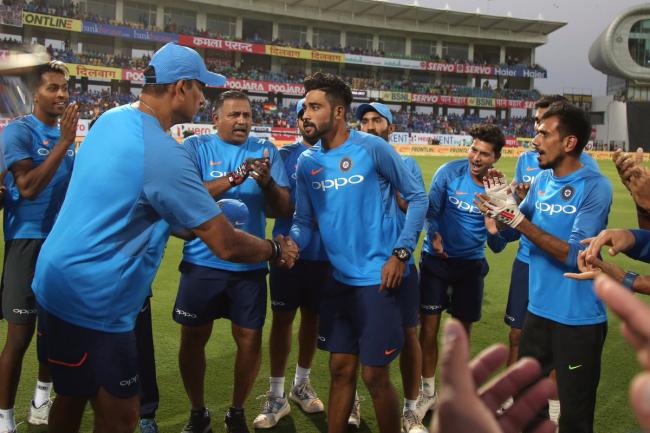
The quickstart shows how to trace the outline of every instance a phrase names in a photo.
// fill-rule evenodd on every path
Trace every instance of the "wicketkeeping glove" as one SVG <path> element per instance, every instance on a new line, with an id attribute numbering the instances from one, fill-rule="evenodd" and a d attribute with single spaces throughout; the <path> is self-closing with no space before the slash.
<path id="1" fill-rule="evenodd" d="M 483 179 L 483 183 L 485 192 L 490 198 L 494 197 L 505 201 L 509 204 L 516 206 L 517 204 L 512 192 L 511 188 L 507 181 L 506 177 L 502 175 L 503 176 L 497 177 L 487 177 Z"/>
<path id="2" fill-rule="evenodd" d="M 487 203 L 483 203 L 489 210 L 485 213 L 489 216 L 493 218 L 497 221 L 507 225 L 513 228 L 516 228 L 524 218 L 523 214 L 519 209 L 516 203 L 511 203 L 507 200 L 496 196 L 492 196 Z"/>

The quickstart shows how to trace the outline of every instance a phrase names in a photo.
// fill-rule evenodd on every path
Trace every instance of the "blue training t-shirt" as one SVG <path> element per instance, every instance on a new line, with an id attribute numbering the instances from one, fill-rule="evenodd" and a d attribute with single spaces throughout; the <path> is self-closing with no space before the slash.
<path id="1" fill-rule="evenodd" d="M 279 153 L 284 163 L 286 174 L 287 174 L 292 202 L 295 202 L 296 174 L 297 163 L 299 156 L 306 150 L 310 148 L 301 141 L 299 141 L 291 144 L 286 145 L 279 149 Z M 300 251 L 300 259 L 316 261 L 328 261 L 327 254 L 323 246 L 317 227 L 314 227 L 312 237 L 306 248 Z M 293 218 L 289 218 L 277 217 L 275 223 L 273 230 L 273 238 L 279 234 L 284 235 L 288 235 L 293 222 Z"/>
<path id="2" fill-rule="evenodd" d="M 484 192 L 484 187 L 476 183 L 471 174 L 468 159 L 464 158 L 443 164 L 434 174 L 429 192 L 429 207 L 426 219 L 426 235 L 423 245 L 423 251 L 431 255 L 436 255 L 431 246 L 431 242 L 435 233 L 440 233 L 444 250 L 450 258 L 481 259 L 485 257 L 485 244 L 487 237 L 487 231 L 485 227 L 484 217 L 474 204 L 475 194 Z"/>
<path id="3" fill-rule="evenodd" d="M 93 126 L 79 150 L 67 194 L 58 217 L 42 248 L 37 262 L 33 287 L 37 300 L 42 307 L 59 318 L 82 327 L 108 332 L 124 332 L 132 330 L 139 310 L 150 291 L 151 281 L 159 264 L 162 248 L 168 238 L 160 233 L 158 223 L 164 219 L 173 227 L 195 228 L 220 214 L 220 210 L 202 183 L 197 163 L 183 145 L 178 143 L 161 128 L 157 119 L 128 104 L 105 112 Z"/>
<path id="4" fill-rule="evenodd" d="M 271 174 L 278 186 L 283 187 L 289 186 L 283 162 L 279 155 L 277 148 L 268 140 L 254 137 L 249 137 L 246 142 L 240 145 L 228 143 L 215 134 L 188 137 L 183 144 L 194 154 L 200 168 L 202 179 L 207 182 L 224 176 L 229 172 L 233 171 L 248 158 L 262 158 L 264 150 L 268 150 L 271 163 Z M 218 200 L 226 198 L 237 199 L 246 204 L 250 214 L 247 224 L 238 228 L 261 238 L 265 237 L 266 220 L 265 207 L 266 203 L 263 192 L 253 177 L 249 177 L 241 184 L 231 188 L 216 198 Z M 197 265 L 230 271 L 246 271 L 267 268 L 267 262 L 251 263 L 236 263 L 220 259 L 214 255 L 203 241 L 198 238 L 185 243 L 183 251 L 183 260 Z"/>
<path id="5" fill-rule="evenodd" d="M 328 150 L 318 144 L 303 152 L 298 161 L 296 193 L 296 209 L 290 235 L 298 244 L 301 249 L 307 246 L 312 237 L 314 222 L 318 225 L 323 243 L 334 269 L 334 277 L 342 283 L 354 286 L 364 286 L 381 284 L 381 268 L 391 255 L 393 248 L 404 247 L 414 251 L 423 223 L 427 206 L 426 193 L 394 149 L 382 138 L 361 132 L 350 130 L 348 139 L 338 147 Z M 409 205 L 403 228 L 400 230 L 396 213 L 400 212 L 394 195 L 385 195 L 384 180 L 395 190 L 399 191 Z"/>
<path id="6" fill-rule="evenodd" d="M 51 180 L 33 200 L 21 196 L 10 168 L 13 164 L 20 160 L 31 159 L 34 168 L 41 165 L 46 159 L 60 137 L 60 126 L 48 126 L 35 116 L 30 114 L 16 119 L 7 125 L 2 134 L 2 140 L 4 144 L 4 164 L 9 170 L 4 179 L 4 184 L 7 189 L 4 200 L 4 240 L 19 239 L 43 239 L 47 237 L 57 216 L 66 193 L 72 170 L 75 156 L 73 142 L 70 146 Z"/>
<path id="7" fill-rule="evenodd" d="M 592 289 L 592 280 L 573 280 L 562 275 L 568 272 L 578 272 L 577 263 L 578 252 L 587 247 L 579 242 L 586 238 L 596 236 L 606 225 L 612 199 L 612 187 L 608 179 L 596 170 L 586 166 L 566 176 L 555 177 L 552 170 L 543 170 L 535 178 L 525 199 L 520 205 L 520 209 L 534 225 L 557 238 L 568 241 L 569 251 L 565 264 L 560 262 L 531 242 L 530 251 L 529 284 L 529 311 L 539 316 L 567 325 L 587 325 L 601 323 L 607 320 L 605 308 Z"/>
<path id="8" fill-rule="evenodd" d="M 518 158 L 516 166 L 514 179 L 517 184 L 522 183 L 531 183 L 537 175 L 543 171 L 539 166 L 538 159 L 538 153 L 533 150 L 522 153 Z M 529 263 L 529 253 L 531 242 L 523 235 L 521 234 L 516 259 L 525 263 Z M 598 164 L 588 153 L 582 151 L 580 160 L 583 165 L 591 168 L 595 171 L 600 171 Z"/>

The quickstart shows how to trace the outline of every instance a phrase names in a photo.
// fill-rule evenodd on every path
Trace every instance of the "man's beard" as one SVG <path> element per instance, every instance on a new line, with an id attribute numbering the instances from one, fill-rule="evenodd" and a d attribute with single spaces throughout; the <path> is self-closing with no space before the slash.
<path id="1" fill-rule="evenodd" d="M 307 141 L 313 144 L 317 142 L 322 139 L 322 137 L 333 129 L 334 119 L 334 114 L 332 113 L 328 122 L 323 124 L 319 127 L 315 124 L 311 122 L 303 122 L 303 129 L 306 129 L 309 125 L 309 127 L 313 128 L 313 133 L 304 135 Z"/>

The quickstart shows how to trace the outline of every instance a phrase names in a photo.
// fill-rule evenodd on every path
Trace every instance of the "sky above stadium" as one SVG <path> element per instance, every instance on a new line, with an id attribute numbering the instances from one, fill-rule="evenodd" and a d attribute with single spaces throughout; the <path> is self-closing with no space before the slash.
<path id="1" fill-rule="evenodd" d="M 420 5 L 441 9 L 448 4 L 451 9 L 466 12 L 475 12 L 478 7 L 485 14 L 505 16 L 510 12 L 513 17 L 535 19 L 540 15 L 546 20 L 566 22 L 566 26 L 549 35 L 548 43 L 536 51 L 536 62 L 547 69 L 549 78 L 536 80 L 536 87 L 543 93 L 585 93 L 597 96 L 606 95 L 606 76 L 592 67 L 588 60 L 588 51 L 594 41 L 619 13 L 628 8 L 643 3 L 639 0 L 540 0 L 536 1 L 526 0 L 417 0 Z"/>

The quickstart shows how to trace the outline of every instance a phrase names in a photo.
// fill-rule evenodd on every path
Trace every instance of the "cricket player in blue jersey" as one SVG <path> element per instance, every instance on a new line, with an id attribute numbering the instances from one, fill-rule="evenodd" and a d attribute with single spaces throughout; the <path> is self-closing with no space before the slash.
<path id="1" fill-rule="evenodd" d="M 64 202 L 54 225 L 40 251 L 32 285 L 37 301 L 39 332 L 38 342 L 39 360 L 48 362 L 57 394 L 49 416 L 49 431 L 55 433 L 78 432 L 86 403 L 91 401 L 95 417 L 95 432 L 133 432 L 138 420 L 140 382 L 134 327 L 136 317 L 149 293 L 151 278 L 159 264 L 149 255 L 166 237 L 156 235 L 157 224 L 164 219 L 171 227 L 187 228 L 204 241 L 217 256 L 229 260 L 255 263 L 270 259 L 284 260 L 290 267 L 297 256 L 297 248 L 285 241 L 264 240 L 233 228 L 203 185 L 196 156 L 170 137 L 166 131 L 173 125 L 190 121 L 204 102 L 203 89 L 205 85 L 223 85 L 225 78 L 208 71 L 197 51 L 170 42 L 156 52 L 144 72 L 145 85 L 137 103 L 117 107 L 102 114 L 88 134 L 76 157 L 75 166 Z"/>
<path id="2" fill-rule="evenodd" d="M 179 361 L 181 374 L 191 405 L 190 418 L 183 433 L 203 432 L 211 425 L 204 398 L 205 346 L 209 340 L 215 319 L 224 317 L 230 319 L 233 337 L 238 347 L 234 370 L 234 384 L 231 405 L 226 414 L 225 421 L 228 432 L 247 432 L 244 405 L 257 377 L 261 360 L 261 336 L 266 314 L 267 290 L 266 276 L 268 269 L 266 261 L 261 260 L 256 263 L 236 263 L 216 257 L 201 239 L 185 242 L 180 270 L 181 274 L 178 293 L 173 311 L 174 320 L 182 325 Z M 267 217 L 290 217 L 294 208 L 289 191 L 289 184 L 283 162 L 275 145 L 267 140 L 249 136 L 252 125 L 252 109 L 247 95 L 238 91 L 230 90 L 220 94 L 212 111 L 217 133 L 190 137 L 184 143 L 196 156 L 204 183 L 211 195 L 217 199 L 230 198 L 241 200 L 249 209 L 250 219 L 241 229 L 256 236 L 264 237 Z"/>
<path id="3" fill-rule="evenodd" d="M 519 342 L 528 304 L 528 287 L 529 241 L 524 235 L 520 239 L 517 254 L 512 266 L 512 271 L 507 304 L 504 321 L 511 329 L 509 335 L 509 347 L 510 353 L 507 365 L 513 364 L 517 358 Z M 519 157 L 516 164 L 513 186 L 518 186 L 520 191 L 526 192 L 536 175 L 541 172 L 537 159 L 538 153 L 533 150 L 522 153 Z M 535 102 L 535 111 L 534 116 L 536 129 L 539 124 L 541 118 L 551 104 L 557 102 L 569 102 L 562 95 L 548 95 Z M 595 160 L 587 153 L 583 151 L 580 158 L 582 163 L 598 171 L 599 167 Z M 550 411 L 554 415 L 559 409 L 554 408 L 554 401 L 552 401 Z"/>
<path id="4" fill-rule="evenodd" d="M 475 126 L 469 131 L 473 139 L 467 158 L 455 160 L 442 165 L 433 176 L 429 193 L 429 206 L 426 222 L 426 236 L 423 244 L 420 266 L 421 317 L 420 340 L 423 355 L 422 370 L 422 392 L 418 401 L 417 414 L 422 419 L 436 404 L 435 375 L 438 359 L 438 334 L 442 311 L 448 310 L 451 315 L 462 322 L 469 335 L 472 323 L 480 320 L 483 295 L 484 279 L 489 270 L 485 255 L 485 246 L 488 239 L 485 219 L 478 208 L 472 204 L 474 194 L 484 192 L 483 177 L 498 160 L 505 142 L 504 135 L 498 127 L 488 124 Z"/>
<path id="5" fill-rule="evenodd" d="M 318 320 L 319 298 L 330 278 L 331 267 L 319 235 L 316 230 L 307 247 L 300 252 L 300 258 L 292 269 L 288 270 L 280 267 L 271 267 L 269 280 L 271 304 L 273 318 L 269 341 L 270 363 L 271 375 L 269 379 L 270 385 L 262 411 L 254 420 L 255 428 L 262 429 L 274 427 L 282 417 L 290 412 L 288 398 L 296 402 L 305 413 L 316 413 L 324 411 L 324 406 L 310 383 L 310 373 L 318 336 Z M 302 133 L 300 140 L 284 146 L 279 150 L 289 181 L 292 202 L 295 202 L 296 173 L 297 161 L 300 155 L 316 143 L 318 138 L 305 136 L 303 123 L 304 98 L 296 104 L 298 130 Z M 301 316 L 298 340 L 299 350 L 295 376 L 287 399 L 284 388 L 286 364 L 291 348 L 292 325 L 299 307 Z M 292 218 L 276 218 L 273 235 L 287 235 L 292 225 Z"/>
<path id="6" fill-rule="evenodd" d="M 69 104 L 68 79 L 68 69 L 61 61 L 53 61 L 37 68 L 34 73 L 35 83 L 33 90 L 34 107 L 32 114 L 20 117 L 11 122 L 3 131 L 4 163 L 8 170 L 4 180 L 6 191 L 4 198 L 4 228 L 5 250 L 1 292 L 2 316 L 8 321 L 7 337 L 0 359 L 0 432 L 15 432 L 14 406 L 23 358 L 33 336 L 37 314 L 34 295 L 31 284 L 39 251 L 50 231 L 64 199 L 74 161 L 74 142 L 78 118 L 78 110 L 75 104 Z M 31 404 L 28 420 L 30 424 L 47 424 L 50 407 L 51 378 L 45 362 L 39 365 L 37 387 Z"/>
<path id="7" fill-rule="evenodd" d="M 401 310 L 404 332 L 404 344 L 400 357 L 400 367 L 404 392 L 404 405 L 402 415 L 403 432 L 408 433 L 426 433 L 427 431 L 416 412 L 417 401 L 420 391 L 420 377 L 422 366 L 422 353 L 417 333 L 417 326 L 419 322 L 419 312 L 420 296 L 418 284 L 418 271 L 412 256 L 409 262 L 409 274 L 404 283 L 398 292 L 398 303 Z M 378 102 L 367 103 L 357 106 L 356 117 L 360 124 L 360 130 L 381 137 L 388 143 L 390 135 L 395 129 L 392 114 L 388 106 Z M 410 156 L 402 156 L 403 161 L 418 183 L 424 186 L 421 170 L 414 158 Z M 387 193 L 394 194 L 401 212 L 396 213 L 402 228 L 408 204 L 397 191 L 386 189 Z M 349 422 L 359 427 L 360 421 L 360 403 L 356 394 L 355 403 Z"/>
<path id="8" fill-rule="evenodd" d="M 423 186 L 417 182 L 395 150 L 381 138 L 346 128 L 346 118 L 352 98 L 351 89 L 339 77 L 318 72 L 305 79 L 306 98 L 303 118 L 305 135 L 321 141 L 299 157 L 296 175 L 296 209 L 290 235 L 302 250 L 310 243 L 316 224 L 333 269 L 333 280 L 320 300 L 319 347 L 330 352 L 331 387 L 329 396 L 328 433 L 347 432 L 347 422 L 353 404 L 358 364 L 362 365 L 362 377 L 372 397 L 380 432 L 396 432 L 400 430 L 399 401 L 389 377 L 389 365 L 399 354 L 404 338 L 401 316 L 396 294 L 408 272 L 408 262 L 417 242 L 426 211 L 427 201 Z M 399 192 L 409 204 L 403 228 L 398 221 L 399 208 L 394 194 L 386 193 L 390 189 Z"/>
<path id="9" fill-rule="evenodd" d="M 602 349 L 607 331 L 607 318 L 605 308 L 592 291 L 590 282 L 565 278 L 564 273 L 578 272 L 577 261 L 579 251 L 586 247 L 580 242 L 599 233 L 606 225 L 612 198 L 612 186 L 604 175 L 581 162 L 580 156 L 591 134 L 591 125 L 585 113 L 576 107 L 566 103 L 553 103 L 542 116 L 533 144 L 538 154 L 538 163 L 542 171 L 535 178 L 526 197 L 518 208 L 496 194 L 481 195 L 476 202 L 483 212 L 527 237 L 530 242 L 529 289 L 528 312 L 525 319 L 519 349 L 519 357 L 530 356 L 539 360 L 545 374 L 556 369 L 559 398 L 562 411 L 559 421 L 560 433 L 575 432 L 592 432 L 597 388 L 599 381 Z"/>
<path id="10" fill-rule="evenodd" d="M 512 365 L 517 360 L 521 333 L 528 306 L 528 300 L 529 246 L 530 242 L 525 236 L 521 236 L 517 253 L 512 265 L 511 278 L 504 320 L 505 324 L 510 327 L 509 338 L 509 352 L 508 365 Z M 523 199 L 533 180 L 542 170 L 539 166 L 537 159 L 538 154 L 534 149 L 521 154 L 517 160 L 513 182 L 513 187 L 516 191 L 518 201 Z M 547 95 L 535 102 L 534 109 L 535 130 L 538 126 L 541 118 L 551 104 L 557 102 L 569 102 L 563 95 Z M 560 411 L 559 401 L 556 396 L 549 401 L 549 412 L 551 420 L 558 422 Z M 597 171 L 600 171 L 597 163 L 588 153 L 582 152 L 580 158 L 581 162 Z M 551 372 L 551 378 L 555 381 L 555 372 Z"/>

